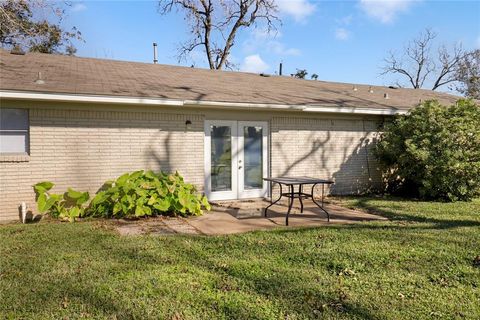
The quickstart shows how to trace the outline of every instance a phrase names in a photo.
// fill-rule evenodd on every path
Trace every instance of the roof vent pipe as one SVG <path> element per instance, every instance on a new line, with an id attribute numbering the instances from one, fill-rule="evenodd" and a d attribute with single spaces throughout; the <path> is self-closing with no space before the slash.
<path id="1" fill-rule="evenodd" d="M 369 89 L 370 90 L 367 92 L 372 93 L 374 92 L 372 87 L 370 85 Z"/>
<path id="2" fill-rule="evenodd" d="M 279 68 L 279 75 L 282 76 L 283 63 L 281 62 L 280 61 Z"/>
<path id="3" fill-rule="evenodd" d="M 388 93 L 384 93 L 384 97 L 385 99 L 389 99 L 389 97 Z"/>
<path id="4" fill-rule="evenodd" d="M 158 60 L 157 59 L 157 43 L 153 43 L 153 59 L 154 57 L 153 62 L 155 64 L 157 64 Z"/>
<path id="5" fill-rule="evenodd" d="M 356 85 L 353 86 L 353 91 L 358 91 L 358 89 Z"/>
<path id="6" fill-rule="evenodd" d="M 45 82 L 42 78 L 42 73 L 40 72 L 38 72 L 38 75 L 36 80 L 35 81 L 36 84 L 41 85 L 45 84 Z"/>

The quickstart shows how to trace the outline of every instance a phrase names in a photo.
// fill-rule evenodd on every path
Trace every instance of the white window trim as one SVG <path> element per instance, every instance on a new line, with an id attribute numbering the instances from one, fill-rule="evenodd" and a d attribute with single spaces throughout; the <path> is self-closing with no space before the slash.
<path id="1" fill-rule="evenodd" d="M 0 162 L 24 162 L 30 160 L 30 114 L 29 109 L 25 108 L 7 108 L 9 107 L 1 109 L 18 110 L 26 110 L 27 122 L 27 129 L 4 129 L 0 128 L 0 136 L 2 132 L 22 133 L 26 133 L 25 146 L 25 152 L 2 152 L 0 149 Z"/>

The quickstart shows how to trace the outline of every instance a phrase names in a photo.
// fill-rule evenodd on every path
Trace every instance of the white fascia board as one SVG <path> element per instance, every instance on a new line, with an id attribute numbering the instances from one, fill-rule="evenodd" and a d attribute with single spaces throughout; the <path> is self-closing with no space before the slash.
<path id="1" fill-rule="evenodd" d="M 207 101 L 189 100 L 185 100 L 184 103 L 185 106 L 197 107 L 207 107 L 220 108 L 224 107 L 244 109 L 279 109 L 284 110 L 303 111 L 306 107 L 303 105 L 298 105 L 276 104 L 254 103 L 239 103 L 227 102 Z"/>
<path id="2" fill-rule="evenodd" d="M 336 113 L 359 114 L 382 115 L 389 115 L 406 114 L 407 110 L 401 110 L 394 108 L 384 108 L 384 109 L 360 107 L 330 107 L 310 105 L 297 105 L 275 104 L 249 103 L 239 103 L 221 102 L 203 101 L 185 100 L 183 105 L 188 106 L 208 107 L 217 108 L 227 107 L 241 109 L 247 108 L 248 109 L 277 109 L 285 111 L 299 111 L 319 113 Z"/>
<path id="3" fill-rule="evenodd" d="M 402 110 L 394 108 L 390 108 L 380 109 L 376 108 L 354 107 L 332 107 L 311 106 L 304 108 L 304 112 L 318 112 L 339 113 L 360 114 L 383 115 L 394 115 L 405 114 L 409 111 L 405 110 Z"/>
<path id="4" fill-rule="evenodd" d="M 172 106 L 202 107 L 211 108 L 253 109 L 258 110 L 269 110 L 298 111 L 318 113 L 335 113 L 385 115 L 405 114 L 407 111 L 393 108 L 383 109 L 359 107 L 330 107 L 306 105 L 270 104 L 258 103 L 240 103 L 213 101 L 183 100 L 179 100 L 156 98 L 128 97 L 116 96 L 85 95 L 73 94 L 44 93 L 12 91 L 0 90 L 0 98 L 9 99 L 40 101 L 76 102 L 87 103 L 103 103 L 133 105 Z"/>
<path id="5" fill-rule="evenodd" d="M 183 101 L 178 100 L 150 98 L 132 97 L 110 96 L 87 95 L 67 94 L 36 93 L 29 92 L 0 91 L 0 98 L 4 98 L 24 100 L 47 101 L 76 102 L 110 103 L 119 104 L 129 104 L 152 105 L 160 105 L 183 106 Z"/>

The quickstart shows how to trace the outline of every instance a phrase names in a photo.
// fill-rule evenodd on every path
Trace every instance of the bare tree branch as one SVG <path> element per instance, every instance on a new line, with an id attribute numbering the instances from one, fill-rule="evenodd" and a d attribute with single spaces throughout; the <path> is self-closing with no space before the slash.
<path id="1" fill-rule="evenodd" d="M 276 23 L 281 23 L 276 14 L 278 10 L 274 0 L 159 0 L 158 12 L 163 15 L 168 13 L 175 9 L 183 13 L 190 29 L 191 38 L 180 46 L 178 55 L 179 59 L 184 58 L 197 48 L 202 47 L 208 62 L 210 69 L 215 69 L 232 68 L 233 64 L 229 60 L 231 49 L 234 45 L 236 36 L 240 29 L 254 27 L 259 23 L 266 25 L 267 31 L 276 30 Z"/>
<path id="2" fill-rule="evenodd" d="M 381 74 L 382 75 L 384 75 L 390 73 L 397 73 L 406 76 L 413 87 L 416 88 L 416 84 L 413 78 L 410 74 L 403 66 L 402 62 L 398 60 L 393 52 L 390 52 L 390 56 L 389 57 L 384 59 L 386 66 Z"/>
<path id="3" fill-rule="evenodd" d="M 427 29 L 414 39 L 404 48 L 403 55 L 400 57 L 390 51 L 389 57 L 384 59 L 384 66 L 381 75 L 394 74 L 398 74 L 407 79 L 412 88 L 418 89 L 424 87 L 427 82 L 433 83 L 431 90 L 435 90 L 440 87 L 449 83 L 456 81 L 455 72 L 459 62 L 463 55 L 463 50 L 460 45 L 454 47 L 451 53 L 445 46 L 441 46 L 438 50 L 438 57 L 434 57 L 431 52 L 432 43 L 438 35 L 431 30 Z"/>
<path id="4" fill-rule="evenodd" d="M 441 86 L 458 80 L 457 73 L 456 71 L 460 61 L 464 56 L 465 54 L 461 46 L 462 45 L 455 45 L 451 54 L 443 44 L 438 50 L 438 59 L 440 63 L 441 67 L 437 78 L 433 86 L 432 90 L 434 90 Z"/>

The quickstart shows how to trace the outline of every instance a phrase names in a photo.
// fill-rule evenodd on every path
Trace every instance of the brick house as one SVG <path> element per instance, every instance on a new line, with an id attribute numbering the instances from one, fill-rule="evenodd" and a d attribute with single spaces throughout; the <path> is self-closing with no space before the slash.
<path id="1" fill-rule="evenodd" d="M 34 195 L 31 185 L 48 179 L 56 184 L 55 191 L 62 191 L 69 187 L 95 193 L 104 181 L 112 179 L 126 172 L 141 169 L 172 171 L 178 170 L 186 180 L 195 184 L 213 200 L 265 197 L 269 188 L 262 180 L 262 176 L 303 175 L 331 178 L 336 181 L 330 192 L 336 194 L 358 193 L 380 185 L 380 171 L 370 150 L 376 134 L 383 121 L 395 114 L 403 114 L 422 100 L 435 99 L 451 104 L 456 98 L 446 94 L 429 91 L 303 80 L 279 76 L 269 76 L 247 73 L 219 71 L 172 66 L 31 53 L 16 55 L 0 49 L 0 221 L 18 219 L 18 206 L 23 201 L 35 209 Z"/>

